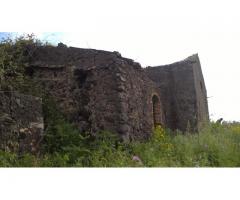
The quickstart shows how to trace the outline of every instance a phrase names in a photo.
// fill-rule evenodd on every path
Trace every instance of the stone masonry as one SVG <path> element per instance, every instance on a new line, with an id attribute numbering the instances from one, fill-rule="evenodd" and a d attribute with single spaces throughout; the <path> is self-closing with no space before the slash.
<path id="1" fill-rule="evenodd" d="M 154 67 L 149 67 L 145 69 L 146 72 L 151 79 L 157 84 L 159 92 L 162 94 L 161 97 L 163 108 L 164 115 L 166 120 L 166 126 L 172 129 L 178 129 L 184 131 L 187 129 L 194 132 L 199 130 L 209 119 L 208 111 L 207 96 L 205 85 L 201 69 L 199 58 L 197 54 L 195 54 L 182 61 L 174 63 L 169 65 Z"/>
<path id="2" fill-rule="evenodd" d="M 146 139 L 151 135 L 153 127 L 159 124 L 172 129 L 178 129 L 184 131 L 188 128 L 192 131 L 198 131 L 203 123 L 208 122 L 208 111 L 206 90 L 198 55 L 194 55 L 180 62 L 165 66 L 142 68 L 141 65 L 128 58 L 124 58 L 117 52 L 109 52 L 100 50 L 75 48 L 62 45 L 56 47 L 38 47 L 34 52 L 28 69 L 29 75 L 43 85 L 46 91 L 55 98 L 59 107 L 64 113 L 67 118 L 78 126 L 81 131 L 88 131 L 94 134 L 101 130 L 107 130 L 118 133 L 122 138 L 127 140 Z"/>
<path id="3" fill-rule="evenodd" d="M 122 57 L 119 52 L 109 52 L 100 50 L 69 47 L 65 45 L 60 44 L 56 47 L 49 46 L 37 47 L 27 47 L 32 50 L 31 59 L 26 70 L 26 74 L 40 84 L 48 95 L 54 98 L 58 107 L 64 114 L 67 119 L 78 127 L 80 131 L 95 134 L 102 130 L 106 130 L 116 133 L 125 141 L 138 140 L 143 140 L 150 137 L 155 126 L 160 125 L 174 130 L 178 129 L 184 132 L 188 129 L 192 131 L 198 131 L 204 123 L 209 120 L 208 114 L 207 95 L 198 55 L 194 55 L 182 61 L 164 66 L 142 68 L 140 64 L 130 59 Z M 22 147 L 28 140 L 30 150 L 34 152 L 41 137 L 43 130 L 43 118 L 41 104 L 41 99 L 16 93 L 7 94 L 0 92 L 0 118 L 5 122 L 1 122 L 1 137 L 8 141 L 7 137 L 16 137 L 13 135 L 28 132 L 33 136 L 24 136 L 24 139 L 19 143 Z M 8 127 L 2 124 L 9 123 Z M 33 135 L 39 135 L 36 139 Z"/>
<path id="4" fill-rule="evenodd" d="M 42 107 L 42 102 L 40 98 L 35 97 L 27 95 L 20 94 L 17 92 L 12 92 L 0 91 L 0 149 L 7 151 L 12 151 L 20 154 L 26 152 L 36 153 L 39 151 L 39 147 L 43 134 L 44 126 L 43 122 Z"/>

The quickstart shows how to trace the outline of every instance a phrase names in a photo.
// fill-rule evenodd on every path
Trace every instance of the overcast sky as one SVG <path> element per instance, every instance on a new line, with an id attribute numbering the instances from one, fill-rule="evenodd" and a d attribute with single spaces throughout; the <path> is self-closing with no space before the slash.
<path id="1" fill-rule="evenodd" d="M 49 2 L 38 4 L 38 10 L 30 9 L 27 13 L 23 12 L 18 14 L 17 18 L 10 18 L 10 23 L 14 23 L 14 29 L 7 24 L 6 31 L 33 32 L 42 39 L 57 42 L 61 41 L 69 46 L 74 46 L 78 47 L 100 49 L 112 51 L 118 51 L 125 57 L 129 57 L 142 64 L 142 67 L 167 64 L 181 60 L 195 53 L 199 54 L 208 94 L 210 117 L 216 119 L 222 117 L 226 120 L 236 120 L 240 121 L 240 94 L 239 90 L 240 82 L 240 8 L 237 1 L 231 0 L 226 1 L 216 0 L 201 1 L 187 0 L 183 0 L 179 1 L 175 0 L 159 1 L 149 0 L 146 1 L 136 0 L 129 1 L 125 0 L 117 1 L 109 0 L 95 1 L 91 0 L 85 1 L 70 1 L 66 5 L 58 1 L 57 5 Z M 51 12 L 53 8 L 56 10 L 57 14 Z M 34 19 L 28 16 L 37 16 Z M 15 22 L 22 19 L 21 23 Z M 37 13 L 42 15 L 38 17 Z"/>

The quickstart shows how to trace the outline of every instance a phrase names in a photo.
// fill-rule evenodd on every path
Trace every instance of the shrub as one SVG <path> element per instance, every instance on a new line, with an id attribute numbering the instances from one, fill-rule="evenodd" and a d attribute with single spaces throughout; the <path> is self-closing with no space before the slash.
<path id="1" fill-rule="evenodd" d="M 99 133 L 94 136 L 86 133 L 82 134 L 71 124 L 66 121 L 54 108 L 54 106 L 50 106 L 47 119 L 48 127 L 44 140 L 42 154 L 38 156 L 27 154 L 20 157 L 14 153 L 0 151 L 0 166 L 7 167 L 70 167 L 240 167 L 240 139 L 239 124 L 220 124 L 212 123 L 198 134 L 173 134 L 171 131 L 158 127 L 154 130 L 152 138 L 144 142 L 140 142 L 122 143 L 119 139 L 116 134 L 105 131 Z M 138 158 L 137 161 L 132 158 Z"/>
<path id="2" fill-rule="evenodd" d="M 26 75 L 26 71 L 29 66 L 29 62 L 31 59 L 35 49 L 41 46 L 46 45 L 50 45 L 47 43 L 43 43 L 39 40 L 35 38 L 34 34 L 27 34 L 29 35 L 24 35 L 17 37 L 13 39 L 9 37 L 1 41 L 0 42 L 0 90 L 17 90 L 26 94 L 32 94 L 38 97 L 40 93 L 41 94 L 39 90 L 41 89 L 39 85 Z"/>

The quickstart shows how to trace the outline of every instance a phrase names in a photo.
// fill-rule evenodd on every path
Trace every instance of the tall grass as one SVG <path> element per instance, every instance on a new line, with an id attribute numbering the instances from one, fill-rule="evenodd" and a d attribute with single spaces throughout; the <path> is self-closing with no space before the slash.
<path id="1" fill-rule="evenodd" d="M 128 144 L 120 142 L 117 136 L 108 132 L 101 132 L 95 137 L 85 134 L 81 134 L 75 127 L 68 123 L 59 120 L 46 134 L 45 142 L 41 155 L 37 156 L 26 154 L 20 157 L 13 153 L 0 151 L 0 166 L 3 167 L 240 167 L 240 124 L 236 123 L 220 124 L 216 123 L 212 123 L 198 134 L 184 134 L 178 133 L 173 134 L 170 130 L 166 130 L 158 126 L 154 131 L 152 138 L 144 142 L 133 142 Z"/>

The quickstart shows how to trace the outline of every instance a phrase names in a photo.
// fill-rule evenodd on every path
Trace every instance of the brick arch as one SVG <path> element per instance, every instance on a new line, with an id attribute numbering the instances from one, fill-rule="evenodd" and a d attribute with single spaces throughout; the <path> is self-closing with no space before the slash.
<path id="1" fill-rule="evenodd" d="M 152 102 L 152 109 L 153 123 L 155 128 L 157 125 L 161 125 L 162 124 L 162 120 L 161 107 L 160 98 L 158 94 L 154 93 L 153 93 L 151 98 Z"/>

